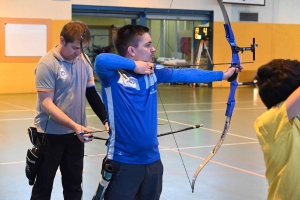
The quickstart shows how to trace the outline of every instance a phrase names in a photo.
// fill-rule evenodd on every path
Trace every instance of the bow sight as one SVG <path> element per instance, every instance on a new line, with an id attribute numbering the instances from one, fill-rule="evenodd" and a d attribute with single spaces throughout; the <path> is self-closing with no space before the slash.
<path id="1" fill-rule="evenodd" d="M 234 49 L 236 53 L 240 53 L 239 52 L 243 53 L 245 51 L 251 51 L 253 54 L 253 61 L 255 61 L 255 48 L 258 47 L 258 44 L 255 43 L 255 38 L 253 38 L 253 42 L 250 47 L 241 47 L 235 46 Z"/>

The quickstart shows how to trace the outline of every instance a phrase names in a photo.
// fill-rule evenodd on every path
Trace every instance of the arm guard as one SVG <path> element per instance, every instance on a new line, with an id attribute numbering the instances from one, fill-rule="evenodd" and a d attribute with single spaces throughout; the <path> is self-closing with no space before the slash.
<path id="1" fill-rule="evenodd" d="M 90 87 L 86 88 L 86 97 L 91 107 L 94 112 L 99 118 L 102 121 L 103 125 L 107 122 L 106 113 L 105 107 L 99 94 L 97 91 L 95 86 Z"/>

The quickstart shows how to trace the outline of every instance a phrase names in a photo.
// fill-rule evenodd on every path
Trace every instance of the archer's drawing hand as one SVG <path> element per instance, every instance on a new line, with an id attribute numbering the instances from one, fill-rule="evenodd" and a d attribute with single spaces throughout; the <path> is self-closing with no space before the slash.
<path id="1" fill-rule="evenodd" d="M 141 61 L 135 61 L 136 66 L 134 70 L 133 71 L 138 74 L 149 74 L 147 75 L 154 73 L 154 67 L 153 63 Z"/>
<path id="2" fill-rule="evenodd" d="M 241 72 L 243 70 L 243 66 L 240 66 L 240 68 L 230 67 L 227 68 L 225 72 L 224 70 L 223 79 L 223 80 L 227 80 L 233 76 L 237 76 L 237 73 Z"/>

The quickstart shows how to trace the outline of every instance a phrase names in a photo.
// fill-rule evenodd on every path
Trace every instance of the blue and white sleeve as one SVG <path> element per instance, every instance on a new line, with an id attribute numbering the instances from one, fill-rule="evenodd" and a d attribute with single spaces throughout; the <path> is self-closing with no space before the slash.
<path id="1" fill-rule="evenodd" d="M 223 79 L 223 74 L 225 74 L 221 71 L 213 71 L 197 69 L 193 68 L 177 69 L 173 69 L 165 67 L 161 65 L 155 65 L 156 67 L 156 75 L 158 79 L 158 83 L 170 83 L 174 82 L 189 83 L 205 83 L 224 80 Z"/>
<path id="2" fill-rule="evenodd" d="M 212 71 L 199 69 L 191 68 L 187 68 L 183 69 L 175 69 L 174 68 L 172 77 L 170 81 L 170 82 L 174 82 L 193 83 L 207 83 L 217 81 L 222 81 L 223 79 L 223 74 L 225 74 L 221 71 Z"/>
<path id="3" fill-rule="evenodd" d="M 134 60 L 120 56 L 116 54 L 108 53 L 101 53 L 96 57 L 94 67 L 96 72 L 98 76 L 103 78 L 111 76 L 119 70 L 133 70 L 136 66 Z"/>

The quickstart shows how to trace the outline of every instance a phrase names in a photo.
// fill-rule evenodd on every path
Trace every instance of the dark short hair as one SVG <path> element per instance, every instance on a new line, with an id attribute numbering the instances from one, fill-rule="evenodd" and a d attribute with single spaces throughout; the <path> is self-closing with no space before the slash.
<path id="1" fill-rule="evenodd" d="M 85 23 L 81 21 L 72 21 L 64 25 L 64 26 L 61 31 L 60 36 L 62 36 L 67 44 L 68 43 L 72 43 L 75 41 L 80 41 L 82 36 L 83 36 L 83 43 L 90 42 L 91 38 L 91 34 L 90 31 Z"/>
<path id="2" fill-rule="evenodd" d="M 268 109 L 285 100 L 300 86 L 300 63 L 298 60 L 294 60 L 274 59 L 268 63 L 258 68 L 257 73 L 255 79 L 257 80 L 257 84 L 259 91 L 260 98 Z"/>
<path id="3" fill-rule="evenodd" d="M 126 56 L 126 53 L 129 46 L 137 47 L 140 38 L 144 33 L 149 32 L 149 28 L 146 27 L 141 25 L 126 25 L 122 27 L 118 29 L 119 30 L 115 33 L 114 40 L 114 45 L 118 53 L 122 56 Z"/>

